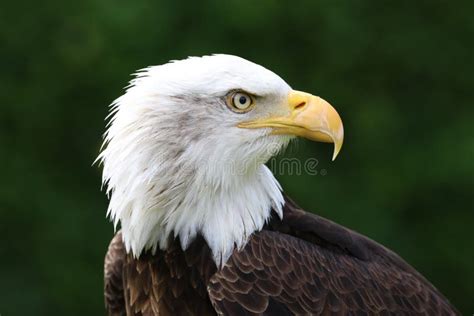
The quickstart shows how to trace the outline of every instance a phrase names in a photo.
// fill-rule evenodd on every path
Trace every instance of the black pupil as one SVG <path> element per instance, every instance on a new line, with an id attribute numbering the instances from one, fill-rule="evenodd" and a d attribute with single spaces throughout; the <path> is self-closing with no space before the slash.
<path id="1" fill-rule="evenodd" d="M 244 104 L 247 102 L 247 98 L 244 96 L 240 96 L 239 101 L 239 103 L 243 105 Z"/>

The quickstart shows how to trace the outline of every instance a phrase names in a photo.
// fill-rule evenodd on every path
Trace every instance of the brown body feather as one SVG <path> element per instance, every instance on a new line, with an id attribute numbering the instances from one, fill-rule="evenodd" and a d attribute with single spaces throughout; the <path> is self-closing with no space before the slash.
<path id="1" fill-rule="evenodd" d="M 421 275 L 393 252 L 365 237 L 321 217 L 303 211 L 287 198 L 283 220 L 273 217 L 262 231 L 254 233 L 242 251 L 236 250 L 224 267 L 218 271 L 212 259 L 210 251 L 203 238 L 198 238 L 186 251 L 182 251 L 176 240 L 167 251 L 158 251 L 155 255 L 144 254 L 137 260 L 125 253 L 119 232 L 110 244 L 105 263 L 105 298 L 108 315 L 296 315 L 459 315 L 456 309 Z"/>

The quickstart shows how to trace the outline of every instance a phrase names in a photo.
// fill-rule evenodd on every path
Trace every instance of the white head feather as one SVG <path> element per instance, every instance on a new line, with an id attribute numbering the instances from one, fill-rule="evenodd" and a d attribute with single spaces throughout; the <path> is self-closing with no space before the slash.
<path id="1" fill-rule="evenodd" d="M 183 249 L 199 234 L 203 236 L 212 250 L 215 262 L 219 265 L 224 264 L 235 247 L 240 248 L 244 246 L 250 234 L 261 229 L 273 209 L 281 218 L 283 199 L 280 185 L 264 163 L 288 143 L 290 137 L 270 135 L 268 129 L 253 130 L 237 128 L 239 122 L 281 112 L 281 105 L 291 89 L 280 77 L 265 68 L 238 57 L 226 55 L 212 55 L 198 58 L 194 57 L 147 68 L 139 72 L 124 94 L 111 105 L 111 120 L 105 136 L 104 148 L 98 158 L 103 164 L 103 180 L 110 198 L 108 214 L 116 225 L 120 222 L 126 250 L 138 256 L 145 250 L 165 249 L 173 238 L 179 238 Z M 235 113 L 226 106 L 225 100 L 228 93 L 235 90 L 242 90 L 258 96 L 254 110 L 245 113 Z"/>

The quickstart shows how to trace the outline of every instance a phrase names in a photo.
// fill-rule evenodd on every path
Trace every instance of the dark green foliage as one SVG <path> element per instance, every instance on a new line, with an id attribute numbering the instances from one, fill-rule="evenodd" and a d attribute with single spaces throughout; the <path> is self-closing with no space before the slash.
<path id="1" fill-rule="evenodd" d="M 272 69 L 297 89 L 315 93 L 330 101 L 339 111 L 344 121 L 346 134 L 345 144 L 336 163 L 329 162 L 333 150 L 329 146 L 302 141 L 290 147 L 284 157 L 318 158 L 318 175 L 278 175 L 286 192 L 304 207 L 367 235 L 396 251 L 430 280 L 465 314 L 474 313 L 474 216 L 472 191 L 474 186 L 473 79 L 474 2 L 400 1 L 301 1 L 296 3 L 269 1 L 227 1 L 163 2 L 142 0 L 131 2 L 104 0 L 26 2 L 19 0 L 4 2 L 0 11 L 1 56 L 0 113 L 0 314 L 5 315 L 103 315 L 102 266 L 106 247 L 113 234 L 113 226 L 104 219 L 108 201 L 100 190 L 100 169 L 91 165 L 99 150 L 108 104 L 121 94 L 132 72 L 142 67 L 188 56 L 222 52 L 240 55 Z"/>

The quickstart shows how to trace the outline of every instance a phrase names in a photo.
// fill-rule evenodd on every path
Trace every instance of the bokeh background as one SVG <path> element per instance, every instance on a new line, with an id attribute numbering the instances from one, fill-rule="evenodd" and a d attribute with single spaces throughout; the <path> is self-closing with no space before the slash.
<path id="1" fill-rule="evenodd" d="M 396 251 L 430 280 L 466 315 L 474 313 L 474 215 L 473 204 L 474 154 L 473 111 L 474 1 L 468 1 L 274 1 L 124 1 L 98 0 L 33 2 L 17 0 L 3 3 L 0 12 L 1 51 L 0 96 L 0 315 L 103 315 L 102 264 L 107 245 L 113 234 L 113 227 L 105 217 L 107 201 L 100 189 L 101 169 L 91 165 L 98 153 L 109 104 L 120 95 L 135 69 L 193 55 L 216 53 L 236 54 L 263 65 L 281 75 L 293 87 L 322 96 L 336 107 L 344 120 L 346 133 L 345 146 L 335 163 L 329 162 L 332 150 L 329 146 L 302 141 L 288 149 L 285 157 L 318 158 L 319 175 L 277 175 L 285 190 L 302 206 L 369 236 Z"/>

